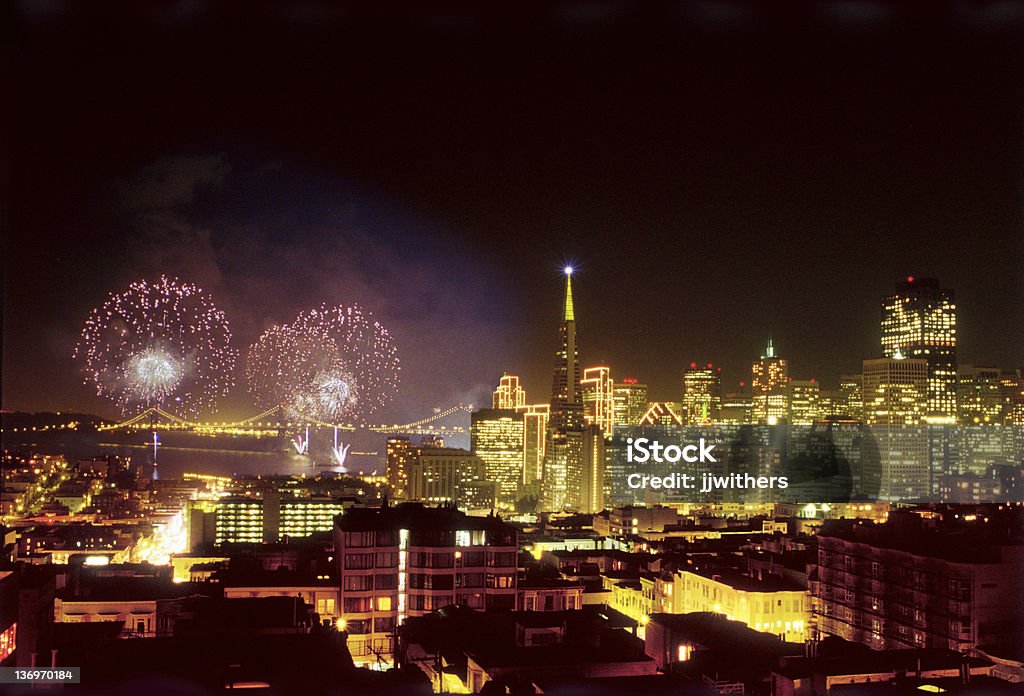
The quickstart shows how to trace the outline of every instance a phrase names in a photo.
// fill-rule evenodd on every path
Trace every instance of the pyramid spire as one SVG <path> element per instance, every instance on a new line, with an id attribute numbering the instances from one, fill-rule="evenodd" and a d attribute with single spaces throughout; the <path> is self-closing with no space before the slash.
<path id="1" fill-rule="evenodd" d="M 563 321 L 574 321 L 574 310 L 571 283 L 571 277 L 574 269 L 570 266 L 566 266 L 564 270 L 566 277 L 566 285 L 563 317 Z"/>

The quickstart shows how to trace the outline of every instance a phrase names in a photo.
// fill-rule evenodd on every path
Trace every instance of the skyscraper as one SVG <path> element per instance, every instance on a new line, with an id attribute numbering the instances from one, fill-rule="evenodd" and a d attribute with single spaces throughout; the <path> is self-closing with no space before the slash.
<path id="1" fill-rule="evenodd" d="M 623 426 L 636 426 L 647 410 L 647 385 L 638 383 L 637 378 L 625 378 L 614 384 L 613 389 L 613 401 L 614 425 Z"/>
<path id="2" fill-rule="evenodd" d="M 581 386 L 581 379 L 571 281 L 573 269 L 568 266 L 564 269 L 566 280 L 560 335 L 559 348 L 556 354 L 553 378 L 549 427 L 554 430 L 580 429 L 584 425 Z"/>
<path id="3" fill-rule="evenodd" d="M 520 385 L 520 377 L 513 375 L 508 375 L 506 372 L 500 379 L 498 388 L 492 393 L 492 407 L 495 409 L 517 409 L 525 404 L 525 391 Z"/>
<path id="4" fill-rule="evenodd" d="M 408 493 L 408 471 L 409 461 L 412 454 L 412 447 L 409 438 L 401 436 L 392 436 L 387 439 L 386 446 L 386 478 L 391 496 L 398 500 L 406 500 Z"/>
<path id="5" fill-rule="evenodd" d="M 930 465 L 928 432 L 925 424 L 928 407 L 928 361 L 921 359 L 880 358 L 863 361 L 863 419 L 878 446 L 881 474 L 880 499 L 885 500 L 917 499 L 930 494 Z"/>
<path id="6" fill-rule="evenodd" d="M 898 283 L 896 293 L 882 298 L 881 339 L 884 357 L 890 358 L 901 357 L 926 360 L 928 365 L 927 390 L 927 423 L 956 423 L 957 412 L 956 401 L 957 367 L 956 344 L 956 308 L 953 290 L 941 288 L 937 279 L 908 277 L 906 281 Z"/>
<path id="7" fill-rule="evenodd" d="M 545 454 L 542 487 L 542 505 L 544 510 L 560 510 L 570 507 L 574 501 L 568 495 L 569 478 L 573 473 L 582 471 L 584 454 L 584 423 L 574 309 L 571 282 L 573 269 L 567 266 L 565 270 L 566 282 L 561 324 L 559 349 L 556 353 L 549 418 L 549 428 Z"/>
<path id="8" fill-rule="evenodd" d="M 753 378 L 752 383 L 753 408 L 752 419 L 756 424 L 773 424 L 788 417 L 788 360 L 776 356 L 772 340 L 770 337 L 765 352 L 752 367 Z"/>
<path id="9" fill-rule="evenodd" d="M 715 369 L 710 362 L 705 366 L 699 366 L 693 361 L 683 375 L 682 418 L 684 423 L 690 425 L 697 425 L 718 422 L 721 408 L 721 377 L 720 368 Z"/>
<path id="10" fill-rule="evenodd" d="M 602 366 L 584 369 L 581 384 L 582 397 L 584 408 L 584 416 L 587 423 L 597 425 L 607 435 L 611 434 L 614 423 L 614 386 L 609 367 Z"/>
<path id="11" fill-rule="evenodd" d="M 546 448 L 550 408 L 550 404 L 523 405 L 515 410 L 522 414 L 524 420 L 523 471 L 522 483 L 528 485 L 540 480 L 543 474 L 543 465 Z"/>
<path id="12" fill-rule="evenodd" d="M 842 414 L 854 420 L 862 420 L 863 406 L 862 379 L 862 375 L 858 374 L 844 374 L 840 376 L 839 390 L 840 396 L 837 408 L 842 410 Z"/>
<path id="13" fill-rule="evenodd" d="M 789 423 L 795 425 L 810 425 L 816 420 L 822 417 L 820 409 L 820 384 L 814 379 L 807 380 L 790 380 L 789 385 Z"/>
<path id="14" fill-rule="evenodd" d="M 958 378 L 957 399 L 959 422 L 966 425 L 977 424 L 1002 423 L 1005 418 L 1006 402 L 1000 380 L 1001 372 L 998 368 L 989 366 L 963 365 L 958 367 Z"/>
<path id="15" fill-rule="evenodd" d="M 523 477 L 524 453 L 524 422 L 523 415 L 512 409 L 480 409 L 471 415 L 471 451 L 484 462 L 485 476 L 486 480 L 495 482 L 499 506 L 509 508 L 515 504 Z"/>

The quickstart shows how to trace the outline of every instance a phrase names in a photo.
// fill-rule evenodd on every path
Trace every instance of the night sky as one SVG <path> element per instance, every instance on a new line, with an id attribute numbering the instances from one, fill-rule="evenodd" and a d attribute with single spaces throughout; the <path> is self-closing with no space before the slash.
<path id="1" fill-rule="evenodd" d="M 565 261 L 579 265 L 574 288 L 582 362 L 612 364 L 614 377 L 634 376 L 651 385 L 652 398 L 679 400 L 682 369 L 692 360 L 722 365 L 726 390 L 745 380 L 770 331 L 794 378 L 816 377 L 829 386 L 879 352 L 879 300 L 904 275 L 935 276 L 958 293 L 961 363 L 1024 366 L 1024 5 L 1017 3 L 919 3 L 914 11 L 872 2 L 792 3 L 772 14 L 750 3 L 507 3 L 502 12 L 453 3 L 428 11 L 417 4 L 363 4 L 247 3 L 245 16 L 199 2 L 157 2 L 144 12 L 129 4 L 14 2 L 1 17 L 4 69 L 3 407 L 22 410 L 75 409 L 114 416 L 114 409 L 85 386 L 70 353 L 89 310 L 133 280 L 166 273 L 204 286 L 225 311 L 242 350 L 265 328 L 322 302 L 359 303 L 389 327 L 401 351 L 404 384 L 386 417 L 416 418 L 460 400 L 484 404 L 503 370 L 523 375 L 531 403 L 548 400 Z M 222 408 L 231 417 L 257 412 L 240 384 Z"/>

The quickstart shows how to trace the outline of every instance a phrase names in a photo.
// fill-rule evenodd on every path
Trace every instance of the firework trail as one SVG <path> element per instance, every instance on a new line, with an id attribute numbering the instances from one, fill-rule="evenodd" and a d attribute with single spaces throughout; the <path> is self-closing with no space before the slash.
<path id="1" fill-rule="evenodd" d="M 226 394 L 232 384 L 236 353 L 230 345 L 231 334 L 228 322 L 206 293 L 195 285 L 162 276 L 156 282 L 140 281 L 133 283 L 122 293 L 113 295 L 100 307 L 93 309 L 87 319 L 74 352 L 75 359 L 80 360 L 87 383 L 92 383 L 99 395 L 112 399 L 124 415 L 142 406 L 174 403 L 173 409 L 181 414 L 194 414 L 212 408 L 216 400 Z"/>
<path id="2" fill-rule="evenodd" d="M 291 324 L 269 328 L 250 348 L 246 363 L 246 377 L 249 388 L 263 407 L 283 405 L 292 418 L 336 423 L 344 421 L 361 422 L 391 399 L 397 389 L 400 367 L 394 342 L 386 329 L 358 307 L 324 307 L 302 313 Z"/>

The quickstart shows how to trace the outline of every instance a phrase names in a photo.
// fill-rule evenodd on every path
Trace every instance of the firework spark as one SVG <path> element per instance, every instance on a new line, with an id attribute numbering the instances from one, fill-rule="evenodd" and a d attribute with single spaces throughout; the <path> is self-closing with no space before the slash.
<path id="1" fill-rule="evenodd" d="M 325 306 L 299 315 L 293 323 L 268 329 L 249 350 L 246 365 L 246 377 L 250 390 L 264 408 L 282 404 L 294 418 L 325 422 L 362 421 L 390 399 L 397 389 L 400 366 L 393 340 L 385 328 L 357 306 L 332 308 Z"/>
<path id="2" fill-rule="evenodd" d="M 143 406 L 155 405 L 173 400 L 177 411 L 191 415 L 211 407 L 231 386 L 236 353 L 230 345 L 231 333 L 225 317 L 204 291 L 192 284 L 161 276 L 157 282 L 138 281 L 119 294 L 112 294 L 105 304 L 91 311 L 74 352 L 75 358 L 82 361 L 87 383 L 93 383 L 98 394 L 113 399 L 124 414 Z"/>

